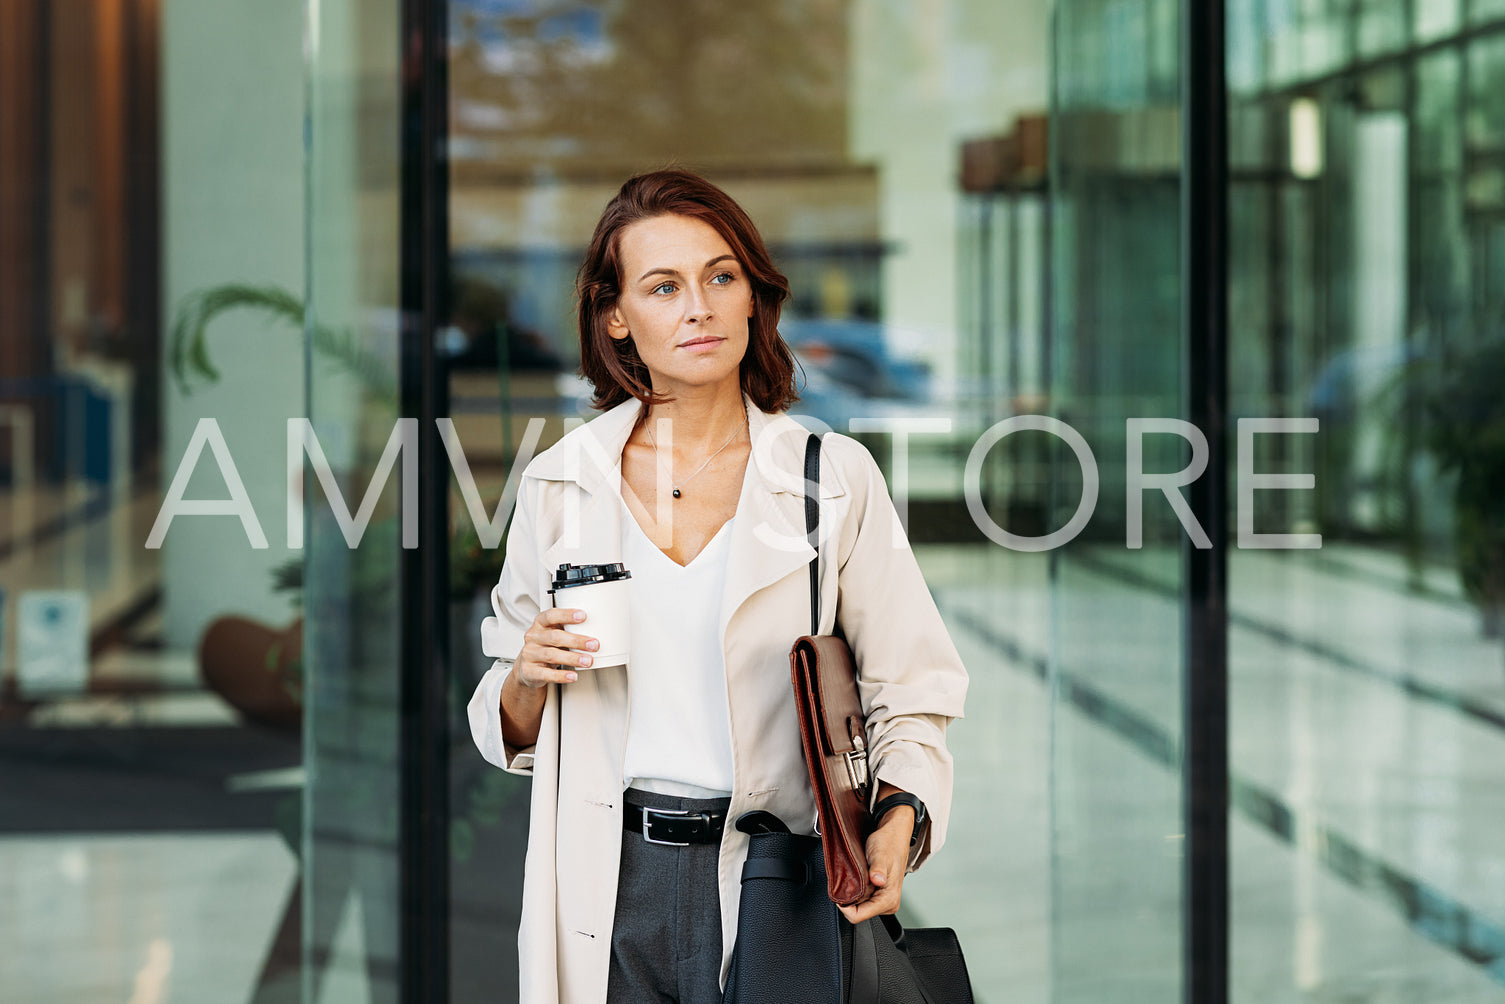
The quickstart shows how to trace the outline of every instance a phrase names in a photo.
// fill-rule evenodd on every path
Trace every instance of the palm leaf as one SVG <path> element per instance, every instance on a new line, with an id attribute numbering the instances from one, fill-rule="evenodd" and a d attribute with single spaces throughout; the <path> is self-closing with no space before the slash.
<path id="1" fill-rule="evenodd" d="M 372 394 L 390 401 L 396 398 L 395 382 L 383 360 L 369 352 L 351 330 L 333 330 L 319 322 L 307 327 L 304 304 L 297 296 L 280 287 L 230 283 L 197 291 L 184 298 L 175 314 L 170 335 L 169 360 L 174 378 L 184 396 L 192 394 L 197 383 L 216 383 L 222 375 L 213 363 L 208 348 L 208 332 L 211 322 L 228 311 L 247 310 L 265 315 L 266 319 L 283 322 L 294 331 L 306 331 L 313 350 L 355 376 Z"/>
<path id="2" fill-rule="evenodd" d="M 231 310 L 246 309 L 269 315 L 271 319 L 283 321 L 296 330 L 302 328 L 304 321 L 304 307 L 297 297 L 275 286 L 256 286 L 244 284 L 227 284 L 193 292 L 181 302 L 175 314 L 170 337 L 169 358 L 174 378 L 184 396 L 193 393 L 195 379 L 212 384 L 222 376 L 212 362 L 208 351 L 207 338 L 209 323 L 219 315 Z"/>

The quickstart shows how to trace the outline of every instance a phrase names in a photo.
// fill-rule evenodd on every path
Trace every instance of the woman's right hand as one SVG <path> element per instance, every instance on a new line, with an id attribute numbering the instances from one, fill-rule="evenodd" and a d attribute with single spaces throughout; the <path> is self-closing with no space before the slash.
<path id="1" fill-rule="evenodd" d="M 597 639 L 566 630 L 566 626 L 580 623 L 585 617 L 585 611 L 573 608 L 551 608 L 540 609 L 533 623 L 524 633 L 524 644 L 514 662 L 512 676 L 525 687 L 536 690 L 550 683 L 568 683 L 577 680 L 576 668 L 589 668 L 592 664 L 592 653 L 600 647 Z"/>

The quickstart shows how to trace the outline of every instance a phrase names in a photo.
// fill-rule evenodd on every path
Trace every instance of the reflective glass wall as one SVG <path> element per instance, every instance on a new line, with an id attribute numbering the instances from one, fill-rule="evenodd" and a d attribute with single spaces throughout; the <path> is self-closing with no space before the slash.
<path id="1" fill-rule="evenodd" d="M 572 275 L 597 213 L 625 176 L 670 162 L 701 170 L 748 206 L 795 288 L 782 329 L 802 363 L 805 419 L 862 438 L 883 467 L 936 600 L 972 675 L 967 717 L 951 729 L 958 790 L 948 846 L 905 884 L 905 920 L 958 929 L 981 1000 L 1163 1001 L 1185 996 L 1185 522 L 1154 487 L 1130 510 L 1131 456 L 1149 473 L 1193 464 L 1187 437 L 1127 421 L 1186 417 L 1188 352 L 1180 29 L 1187 5 L 1089 0 L 764 2 L 452 0 L 448 3 L 9 0 L 0 5 L 0 928 L 0 986 L 15 1000 L 397 1000 L 412 968 L 415 925 L 446 938 L 448 997 L 510 999 L 529 783 L 490 768 L 474 753 L 460 709 L 486 664 L 476 643 L 517 470 L 588 411 L 572 326 Z M 1232 998 L 1495 1001 L 1505 997 L 1499 741 L 1505 723 L 1498 396 L 1505 251 L 1505 8 L 1485 0 L 1336 3 L 1227 2 L 1229 477 L 1308 476 L 1312 488 L 1251 482 L 1226 511 Z M 447 138 L 422 156 L 442 167 L 449 248 L 427 260 L 443 281 L 418 324 L 405 284 L 411 98 L 426 87 L 404 20 L 417 8 L 445 12 Z M 415 371 L 432 381 L 466 468 L 427 427 L 418 447 L 449 494 L 446 537 L 417 564 L 403 543 L 405 439 Z M 408 825 L 415 753 L 448 772 L 444 855 L 415 853 Z M 437 744 L 412 744 L 414 680 L 448 691 L 450 732 Z M 437 568 L 428 597 L 444 610 L 431 659 L 411 659 L 413 596 Z M 449 869 L 449 903 L 436 915 L 412 912 L 423 860 Z M 1093 470 L 1097 503 L 1068 543 L 1029 549 L 1072 523 Z M 1241 546 L 1240 534 L 1321 535 L 1321 548 Z M 1316 418 L 1317 431 L 1254 431 L 1260 418 Z"/>
<path id="2" fill-rule="evenodd" d="M 10 0 L 0 5 L 0 941 L 0 997 L 20 1001 L 299 1000 L 302 619 L 286 531 L 285 419 L 305 414 L 300 312 L 304 274 L 304 5 L 298 0 L 259 3 L 140 0 Z M 279 289 L 263 311 L 236 308 L 246 292 Z"/>
<path id="3" fill-rule="evenodd" d="M 1151 424 L 1185 417 L 1182 245 L 1184 231 L 1178 4 L 1171 0 L 1144 4 L 1064 3 L 1055 6 L 1051 197 L 1051 394 L 1044 411 L 1081 439 L 1085 459 L 1057 442 L 1050 449 L 1048 529 L 1066 528 L 1081 505 L 1092 518 L 1050 555 L 1052 1001 L 1158 1002 L 1182 999 L 1183 913 L 1183 602 L 1180 524 L 1164 504 L 1128 511 L 1130 451 L 1139 451 L 1138 471 L 1173 472 L 1186 467 L 1183 439 Z"/>
<path id="4" fill-rule="evenodd" d="M 1499 253 L 1502 213 L 1498 141 L 1501 11 L 1488 3 L 1226 3 L 1228 85 L 1226 511 L 1198 514 L 1227 556 L 1229 997 L 1234 1000 L 1505 1000 L 1498 830 L 1505 814 L 1495 770 L 1505 696 L 1497 595 L 1500 440 L 1499 388 L 1505 381 Z M 1203 964 L 1180 934 L 1194 924 L 1183 846 L 1196 800 L 1176 788 L 1185 772 L 1184 694 L 1196 674 L 1221 670 L 1188 656 L 1184 633 L 1195 613 L 1184 571 L 1193 536 L 1158 489 L 1144 492 L 1142 548 L 1123 525 L 1093 543 L 1087 533 L 1057 554 L 1053 811 L 1056 998 L 1165 1000 L 1189 993 L 1182 976 Z M 1206 333 L 1178 322 L 1193 266 L 1181 243 L 1202 221 L 1185 216 L 1187 125 L 1167 28 L 1187 12 L 1082 0 L 1056 5 L 1053 348 L 1060 414 L 1127 418 L 1125 387 L 1163 414 L 1186 419 L 1192 338 Z M 1103 508 L 1135 514 L 1107 469 L 1136 470 L 1132 434 L 1103 464 Z M 1179 434 L 1158 460 L 1145 445 L 1142 471 L 1176 472 L 1192 460 Z M 1081 751 L 1092 740 L 1109 744 L 1095 762 Z M 1157 205 L 1147 174 L 1168 185 Z"/>
<path id="5" fill-rule="evenodd" d="M 1505 859 L 1496 836 L 1505 820 L 1499 766 L 1505 742 L 1505 666 L 1500 627 L 1503 455 L 1491 452 L 1505 429 L 1498 388 L 1505 384 L 1505 158 L 1504 21 L 1498 4 L 1370 3 L 1279 11 L 1229 3 L 1231 396 L 1237 415 L 1304 415 L 1321 421 L 1316 433 L 1262 437 L 1251 449 L 1259 470 L 1315 473 L 1315 491 L 1257 492 L 1252 531 L 1321 534 L 1320 548 L 1278 551 L 1243 545 L 1230 558 L 1230 632 L 1234 998 L 1246 1002 L 1344 994 L 1365 999 L 1505 1001 Z"/>
<path id="6" fill-rule="evenodd" d="M 72 0 L 0 3 L 0 957 L 6 999 L 339 1001 L 433 999 L 404 989 L 416 926 L 447 939 L 452 999 L 509 999 L 528 783 L 492 770 L 474 754 L 459 708 L 485 665 L 476 648 L 512 474 L 585 413 L 570 309 L 574 269 L 596 214 L 634 170 L 677 162 L 707 173 L 751 209 L 794 287 L 784 329 L 804 367 L 802 412 L 810 422 L 862 436 L 887 471 L 914 544 L 974 679 L 970 717 L 953 730 L 959 797 L 949 847 L 907 885 L 906 919 L 957 927 L 987 997 L 1046 1000 L 1049 897 L 1046 842 L 1045 562 L 1001 547 L 982 528 L 1039 528 L 1047 456 L 1012 461 L 1014 443 L 978 456 L 979 518 L 965 502 L 969 451 L 985 428 L 1046 394 L 1045 3 L 724 3 L 487 1 L 447 4 L 447 136 L 422 156 L 445 166 L 449 253 L 429 258 L 444 283 L 426 373 L 441 376 L 452 442 L 463 450 L 464 474 L 432 430 L 420 441 L 449 491 L 449 536 L 416 573 L 446 565 L 447 665 L 405 655 L 416 572 L 402 536 L 413 301 L 404 292 L 412 11 L 441 3 Z M 437 679 L 453 699 L 446 854 L 414 857 L 408 799 L 413 680 Z M 415 867 L 448 857 L 451 905 L 439 916 L 413 912 Z"/>
<path id="7" fill-rule="evenodd" d="M 403 673 L 403 644 L 408 632 L 404 551 L 417 545 L 419 455 L 426 446 L 402 396 L 404 318 L 401 296 L 403 50 L 399 3 L 326 1 L 307 5 L 306 188 L 307 308 L 303 318 L 307 421 L 288 427 L 289 498 L 305 504 L 295 517 L 305 535 L 301 573 L 307 626 L 304 633 L 303 729 L 306 771 L 300 833 L 302 861 L 301 1000 L 307 1002 L 393 1002 L 404 999 L 404 976 L 417 966 L 404 941 L 404 813 Z"/>
<path id="8" fill-rule="evenodd" d="M 511 505 L 508 478 L 575 420 L 591 417 L 588 386 L 579 379 L 573 277 L 600 210 L 629 175 L 672 163 L 702 172 L 746 206 L 794 290 L 779 328 L 801 363 L 799 415 L 810 424 L 861 437 L 884 468 L 935 597 L 973 676 L 967 718 L 952 728 L 958 795 L 947 847 L 905 883 L 905 920 L 958 929 L 982 1000 L 1048 1000 L 1049 923 L 1046 817 L 1046 556 L 1013 553 L 986 535 L 982 527 L 1040 533 L 1049 452 L 1007 442 L 977 453 L 977 516 L 966 503 L 968 459 L 984 429 L 1015 412 L 1036 410 L 1045 393 L 1047 4 L 956 1 L 917 5 L 841 0 L 744 4 L 675 0 L 566 4 L 453 0 L 450 25 L 452 320 L 446 335 L 452 417 L 478 491 L 469 503 L 457 487 L 451 500 L 454 683 L 463 698 L 488 666 L 475 640 L 502 557 L 482 544 L 474 524 Z M 452 760 L 452 984 L 456 998 L 510 991 L 529 781 L 498 772 L 473 752 L 462 720 Z"/>

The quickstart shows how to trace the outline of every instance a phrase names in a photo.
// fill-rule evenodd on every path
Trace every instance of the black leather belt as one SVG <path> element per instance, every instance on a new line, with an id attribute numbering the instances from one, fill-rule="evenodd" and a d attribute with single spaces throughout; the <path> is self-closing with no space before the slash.
<path id="1" fill-rule="evenodd" d="M 658 809 L 639 806 L 624 802 L 624 830 L 640 834 L 648 843 L 681 846 L 719 842 L 725 825 L 726 811 Z"/>

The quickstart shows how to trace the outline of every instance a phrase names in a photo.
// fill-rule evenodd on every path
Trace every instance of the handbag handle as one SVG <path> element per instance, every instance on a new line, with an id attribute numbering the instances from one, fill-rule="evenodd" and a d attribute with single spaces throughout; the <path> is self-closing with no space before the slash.
<path id="1" fill-rule="evenodd" d="M 810 636 L 816 636 L 819 632 L 819 574 L 818 569 L 819 555 L 818 538 L 820 465 L 819 461 L 821 440 L 819 434 L 811 433 L 807 439 L 804 464 L 805 490 L 805 511 L 807 534 L 810 545 L 816 552 L 810 563 L 811 621 Z"/>

